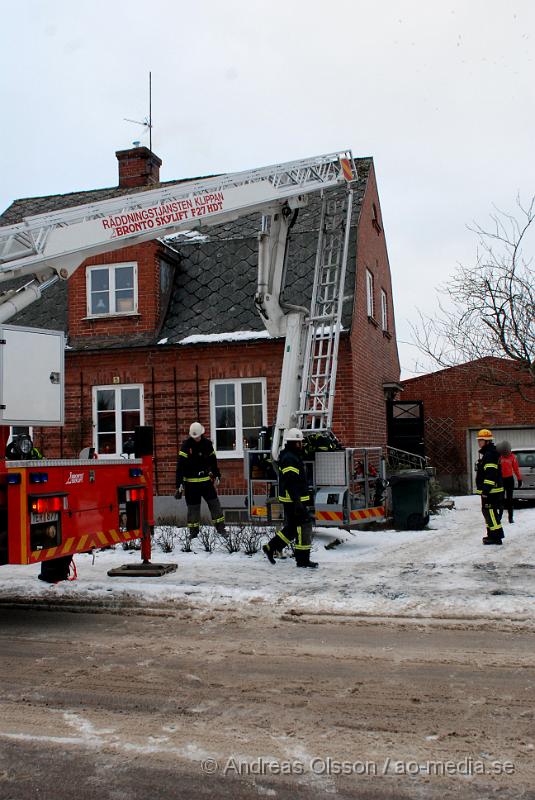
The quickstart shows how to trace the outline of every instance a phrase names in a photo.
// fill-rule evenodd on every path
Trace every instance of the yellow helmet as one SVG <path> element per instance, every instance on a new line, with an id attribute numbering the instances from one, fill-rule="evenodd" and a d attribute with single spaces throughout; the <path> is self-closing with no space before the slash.
<path id="1" fill-rule="evenodd" d="M 489 429 L 480 429 L 477 435 L 477 439 L 481 439 L 490 441 L 494 439 L 493 434 Z"/>

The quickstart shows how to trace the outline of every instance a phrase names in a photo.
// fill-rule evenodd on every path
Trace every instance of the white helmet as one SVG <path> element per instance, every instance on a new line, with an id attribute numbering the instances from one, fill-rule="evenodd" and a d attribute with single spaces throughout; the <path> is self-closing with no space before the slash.
<path id="1" fill-rule="evenodd" d="M 285 441 L 298 441 L 302 442 L 304 438 L 303 433 L 300 429 L 296 428 L 290 428 L 285 435 Z"/>
<path id="2" fill-rule="evenodd" d="M 198 422 L 193 422 L 190 426 L 189 433 L 190 437 L 198 437 L 203 435 L 205 431 L 203 425 Z"/>

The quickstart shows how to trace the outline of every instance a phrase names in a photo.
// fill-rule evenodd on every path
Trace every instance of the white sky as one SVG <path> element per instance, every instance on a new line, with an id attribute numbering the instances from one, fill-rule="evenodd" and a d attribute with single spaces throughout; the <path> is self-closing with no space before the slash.
<path id="1" fill-rule="evenodd" d="M 136 139 L 149 146 L 142 127 L 124 121 L 124 116 L 142 121 L 148 114 L 148 72 L 152 71 L 153 150 L 162 158 L 161 180 L 243 169 L 349 148 L 358 156 L 374 156 L 393 278 L 399 346 L 404 378 L 413 374 L 417 350 L 403 343 L 411 338 L 408 321 L 415 318 L 415 307 L 431 311 L 435 305 L 435 288 L 448 277 L 457 262 L 471 263 L 477 243 L 467 224 L 487 221 L 493 205 L 513 211 L 518 192 L 525 200 L 535 193 L 534 125 L 534 64 L 535 4 L 528 0 L 442 0 L 329 0 L 205 0 L 201 3 L 166 0 L 75 3 L 70 0 L 20 0 L 2 6 L 2 46 L 0 54 L 1 152 L 0 210 L 17 198 L 117 185 L 116 150 L 127 148 Z"/>

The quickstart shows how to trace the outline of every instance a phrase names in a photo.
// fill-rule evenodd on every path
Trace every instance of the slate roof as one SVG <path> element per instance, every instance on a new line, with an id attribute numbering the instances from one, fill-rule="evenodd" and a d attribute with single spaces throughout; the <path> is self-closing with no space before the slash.
<path id="1" fill-rule="evenodd" d="M 0 215 L 0 226 L 16 224 L 26 217 L 59 210 L 118 197 L 182 183 L 191 180 L 200 180 L 200 178 L 189 178 L 158 183 L 147 186 L 125 188 L 113 187 L 39 197 L 24 198 L 16 200 Z"/>
<path id="2" fill-rule="evenodd" d="M 264 326 L 252 302 L 256 291 L 258 247 L 257 234 L 260 229 L 260 214 L 253 214 L 236 221 L 209 228 L 199 237 L 175 236 L 166 240 L 177 263 L 170 303 L 161 329 L 152 337 L 128 338 L 128 347 L 154 344 L 163 339 L 173 344 L 190 335 L 230 333 L 236 331 L 264 331 Z M 286 287 L 283 299 L 288 303 L 309 307 L 316 253 L 320 211 L 319 194 L 310 197 L 308 206 L 300 211 L 290 236 L 287 266 Z M 134 189 L 106 189 L 40 198 L 30 198 L 15 201 L 0 218 L 0 225 L 11 224 L 26 216 L 141 191 L 145 186 Z M 9 323 L 48 328 L 67 328 L 66 288 L 62 281 L 50 288 L 40 301 L 33 303 L 13 318 Z M 345 296 L 353 297 L 355 280 L 355 255 L 356 229 L 372 159 L 356 159 L 359 178 L 355 191 Z M 76 343 L 77 349 L 123 347 L 124 341 L 107 337 L 100 340 L 92 339 L 83 345 Z M 342 320 L 344 328 L 349 328 L 352 314 L 352 302 L 346 302 Z M 182 181 L 169 181 L 164 186 Z"/>

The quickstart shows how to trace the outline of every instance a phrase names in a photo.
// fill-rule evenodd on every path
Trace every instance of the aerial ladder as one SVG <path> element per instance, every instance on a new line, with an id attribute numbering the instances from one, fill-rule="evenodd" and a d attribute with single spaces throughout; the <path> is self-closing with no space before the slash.
<path id="1" fill-rule="evenodd" d="M 258 287 L 254 302 L 271 336 L 286 336 L 285 357 L 272 453 L 276 459 L 284 431 L 297 424 L 305 430 L 325 431 L 331 428 L 336 376 L 336 371 L 353 192 L 352 186 L 357 177 L 354 161 L 350 150 L 192 182 L 186 182 L 26 218 L 18 224 L 0 228 L 0 282 L 27 275 L 31 278 L 23 287 L 0 294 L 0 324 L 42 296 L 42 292 L 58 280 L 66 280 L 86 258 L 158 237 L 196 230 L 227 222 L 257 211 L 263 214 L 262 230 L 259 236 Z M 282 304 L 281 295 L 284 286 L 288 233 L 293 212 L 306 204 L 308 195 L 320 192 L 322 196 L 321 226 L 314 277 L 311 309 L 291 309 Z M 347 191 L 336 197 L 329 190 L 345 186 Z"/>
<path id="2" fill-rule="evenodd" d="M 142 445 L 140 458 L 124 462 L 90 462 L 87 458 L 34 461 L 5 459 L 10 424 L 56 425 L 63 419 L 44 418 L 39 407 L 46 392 L 63 392 L 63 333 L 51 346 L 46 333 L 3 324 L 39 297 L 55 282 L 68 279 L 85 259 L 141 242 L 221 224 L 256 212 L 262 215 L 262 229 L 259 235 L 259 275 L 255 303 L 271 335 L 285 337 L 285 353 L 273 453 L 277 455 L 285 429 L 298 424 L 306 430 L 328 430 L 331 425 L 353 186 L 357 174 L 350 150 L 247 171 L 175 184 L 29 217 L 16 224 L 0 227 L 0 282 L 28 277 L 27 283 L 0 293 L 0 324 L 3 341 L 13 343 L 12 353 L 22 346 L 28 356 L 23 365 L 16 355 L 3 361 L 26 375 L 41 358 L 41 348 L 54 353 L 59 366 L 43 377 L 43 393 L 34 375 L 31 396 L 35 398 L 35 416 L 31 412 L 26 391 L 24 424 L 5 402 L 4 386 L 0 384 L 0 563 L 33 563 L 142 537 L 142 559 L 149 565 L 152 516 L 152 459 Z M 285 271 L 288 235 L 293 215 L 317 192 L 322 196 L 322 220 L 311 309 L 288 308 L 281 300 Z M 7 531 L 8 544 L 4 551 L 1 536 Z M 11 372 L 9 384 L 17 384 L 16 373 Z"/>
<path id="3" fill-rule="evenodd" d="M 32 279 L 19 289 L 0 296 L 0 323 L 38 298 L 43 290 L 58 279 L 67 279 L 86 258 L 156 238 L 225 223 L 256 211 L 272 216 L 278 214 L 286 204 L 291 210 L 305 204 L 308 194 L 339 186 L 353 179 L 353 160 L 350 151 L 324 155 L 267 167 L 171 185 L 29 217 L 16 224 L 0 228 L 0 282 L 27 275 Z"/>

